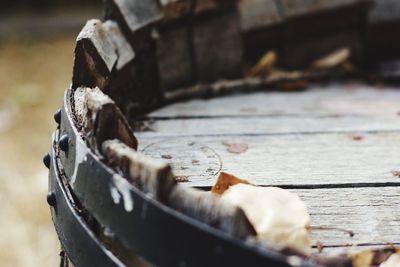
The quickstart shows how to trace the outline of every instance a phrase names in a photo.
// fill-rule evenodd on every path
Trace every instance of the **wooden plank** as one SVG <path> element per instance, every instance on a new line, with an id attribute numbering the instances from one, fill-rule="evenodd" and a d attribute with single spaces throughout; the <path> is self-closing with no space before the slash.
<path id="1" fill-rule="evenodd" d="M 214 16 L 197 18 L 192 30 L 193 32 L 193 42 L 194 58 L 197 71 L 196 76 L 200 82 L 215 81 L 222 78 L 233 78 L 241 76 L 242 60 L 242 44 L 240 32 L 239 17 L 236 10 L 229 10 L 216 14 L 211 14 Z"/>
<path id="2" fill-rule="evenodd" d="M 297 116 L 264 116 L 223 118 L 204 118 L 163 120 L 147 121 L 143 122 L 146 128 L 146 132 L 141 133 L 142 138 L 157 137 L 196 136 L 226 135 L 224 136 L 241 135 L 267 135 L 290 134 L 308 134 L 317 133 L 348 132 L 349 136 L 357 133 L 381 131 L 400 131 L 400 117 L 396 114 L 384 116 L 333 116 L 323 117 L 314 116 L 309 117 Z"/>
<path id="3" fill-rule="evenodd" d="M 281 22 L 282 18 L 275 1 L 255 0 L 240 0 L 239 3 L 239 8 L 241 23 L 241 30 L 244 31 L 254 30 L 258 28 L 261 28 L 273 25 Z"/>
<path id="4" fill-rule="evenodd" d="M 338 133 L 324 134 L 299 135 L 295 134 L 271 136 L 199 136 L 152 138 L 145 138 L 141 133 L 137 133 L 139 148 L 143 153 L 171 164 L 176 176 L 185 176 L 191 182 L 185 183 L 192 186 L 212 186 L 219 171 L 223 170 L 244 178 L 255 184 L 264 185 L 283 185 L 312 186 L 346 184 L 350 185 L 364 183 L 400 183 L 400 179 L 391 172 L 400 170 L 400 151 L 395 144 L 400 144 L 400 135 L 397 131 L 393 133 L 365 133 L 362 140 L 354 140 L 351 135 Z M 227 149 L 226 143 L 244 143 L 248 145 L 248 150 L 240 154 L 231 153 Z"/>
<path id="5" fill-rule="evenodd" d="M 163 90 L 170 90 L 189 85 L 194 79 L 194 75 L 193 64 L 190 50 L 191 51 L 189 39 L 189 28 L 185 25 L 173 29 L 159 30 L 159 36 L 157 39 L 157 58 L 161 85 Z"/>
<path id="6" fill-rule="evenodd" d="M 308 90 L 301 92 L 292 92 L 288 93 L 280 92 L 264 92 L 248 94 L 239 94 L 205 100 L 200 99 L 173 104 L 157 110 L 147 116 L 153 118 L 162 117 L 167 118 L 208 116 L 206 117 L 221 116 L 248 116 L 261 115 L 276 116 L 291 115 L 306 116 L 310 115 L 314 116 L 369 115 L 391 115 L 396 114 L 400 109 L 398 104 L 400 101 L 400 91 L 396 89 L 392 88 L 379 89 L 362 84 L 352 83 L 343 83 L 345 84 L 314 85 Z"/>
<path id="7" fill-rule="evenodd" d="M 106 30 L 112 42 L 113 43 L 118 56 L 116 67 L 117 71 L 119 71 L 129 63 L 135 58 L 135 54 L 132 48 L 122 33 L 120 28 L 116 22 L 114 21 L 108 20 L 103 23 L 103 26 Z"/>
<path id="8" fill-rule="evenodd" d="M 351 245 L 354 244 L 376 244 L 399 243 L 400 239 L 400 213 L 396 212 L 400 206 L 400 187 L 387 187 L 383 188 L 356 188 L 334 189 L 293 190 L 291 191 L 297 193 L 305 202 L 311 216 L 311 224 L 314 226 L 324 226 L 344 229 L 353 231 L 355 235 L 351 238 L 348 234 L 338 231 L 312 231 L 312 238 L 314 246 L 318 240 L 325 246 Z"/>
<path id="9" fill-rule="evenodd" d="M 396 0 L 373 0 L 373 4 L 368 16 L 368 20 L 370 24 L 375 24 L 389 22 L 400 21 L 400 2 Z"/>

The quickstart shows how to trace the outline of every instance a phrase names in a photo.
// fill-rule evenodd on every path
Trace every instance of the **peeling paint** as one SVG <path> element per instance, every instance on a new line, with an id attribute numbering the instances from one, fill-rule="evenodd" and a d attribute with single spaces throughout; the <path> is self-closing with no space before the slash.
<path id="1" fill-rule="evenodd" d="M 134 207 L 134 201 L 131 195 L 129 184 L 124 178 L 118 175 L 114 175 L 113 178 L 114 183 L 115 184 L 110 187 L 110 192 L 115 204 L 119 204 L 121 196 L 122 196 L 124 208 L 127 212 L 129 212 L 133 211 Z"/>

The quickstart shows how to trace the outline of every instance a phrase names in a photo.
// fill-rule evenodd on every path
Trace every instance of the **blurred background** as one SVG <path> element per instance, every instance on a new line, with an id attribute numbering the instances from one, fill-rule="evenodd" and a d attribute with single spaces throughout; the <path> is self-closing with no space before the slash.
<path id="1" fill-rule="evenodd" d="M 50 212 L 46 202 L 48 170 L 42 165 L 42 157 L 49 150 L 51 134 L 56 128 L 52 115 L 62 104 L 63 93 L 71 81 L 74 44 L 76 36 L 87 19 L 102 17 L 101 0 L 1 0 L 0 6 L 0 175 L 0 266 L 58 266 L 60 247 L 50 217 Z"/>

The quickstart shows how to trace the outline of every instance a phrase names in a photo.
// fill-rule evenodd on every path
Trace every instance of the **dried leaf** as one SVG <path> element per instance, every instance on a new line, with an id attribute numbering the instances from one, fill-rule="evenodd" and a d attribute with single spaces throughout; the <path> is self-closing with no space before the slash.
<path id="1" fill-rule="evenodd" d="M 395 177 L 396 177 L 400 178 L 400 171 L 392 171 L 392 175 Z"/>
<path id="2" fill-rule="evenodd" d="M 248 149 L 248 144 L 246 143 L 231 143 L 223 142 L 223 144 L 227 147 L 227 151 L 238 154 L 246 152 Z"/>
<path id="3" fill-rule="evenodd" d="M 220 172 L 219 177 L 218 175 L 217 181 L 213 187 L 212 186 L 211 192 L 216 194 L 221 195 L 231 186 L 240 183 L 249 184 L 249 182 L 245 180 L 239 178 L 231 174 L 224 172 Z"/>
<path id="4" fill-rule="evenodd" d="M 400 265 L 400 254 L 396 253 L 397 254 L 392 254 L 389 258 L 389 259 L 384 262 L 378 266 L 381 267 L 399 267 Z"/>
<path id="5" fill-rule="evenodd" d="M 250 69 L 247 74 L 247 77 L 255 77 L 268 74 L 272 69 L 275 65 L 277 61 L 277 55 L 275 51 L 267 51 L 269 52 L 265 53 L 255 66 Z"/>
<path id="6" fill-rule="evenodd" d="M 305 204 L 297 195 L 283 189 L 274 187 L 259 187 L 252 185 L 240 183 L 232 186 L 222 194 L 221 198 L 238 206 L 243 210 L 257 232 L 257 238 L 262 241 L 267 241 L 276 243 L 277 245 L 290 247 L 298 250 L 306 254 L 310 254 L 311 247 L 310 224 L 310 218 Z"/>
<path id="7" fill-rule="evenodd" d="M 312 68 L 319 69 L 329 69 L 337 67 L 343 64 L 350 58 L 350 53 L 351 55 L 350 49 L 346 47 L 333 51 L 332 53 L 331 53 L 317 60 L 312 64 Z"/>
<path id="8" fill-rule="evenodd" d="M 322 253 L 322 252 L 324 248 L 324 247 L 322 242 L 318 240 L 316 244 L 316 245 L 318 252 L 318 253 Z"/>

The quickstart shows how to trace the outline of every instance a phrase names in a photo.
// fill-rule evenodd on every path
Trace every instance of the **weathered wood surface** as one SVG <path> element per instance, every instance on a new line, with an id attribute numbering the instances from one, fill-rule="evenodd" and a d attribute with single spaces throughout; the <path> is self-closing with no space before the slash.
<path id="1" fill-rule="evenodd" d="M 296 134 L 261 136 L 247 136 L 239 135 L 233 136 L 189 137 L 144 138 L 141 134 L 137 134 L 139 141 L 139 150 L 145 154 L 171 163 L 175 174 L 179 176 L 188 176 L 188 185 L 199 186 L 210 186 L 215 183 L 215 179 L 220 169 L 246 179 L 255 184 L 264 185 L 313 185 L 317 187 L 323 185 L 370 183 L 400 183 L 400 179 L 391 173 L 400 169 L 400 152 L 396 145 L 400 143 L 400 131 L 392 133 L 361 133 L 363 140 L 354 140 L 358 135 L 332 133 L 328 134 Z M 234 143 L 244 143 L 248 145 L 248 150 L 240 154 L 234 154 L 228 151 L 226 145 Z"/>
<path id="2" fill-rule="evenodd" d="M 198 136 L 235 136 L 242 135 L 246 136 L 267 135 L 274 135 L 330 133 L 347 133 L 351 136 L 360 132 L 387 132 L 400 131 L 400 116 L 396 114 L 383 116 L 354 115 L 356 116 L 308 116 L 304 117 L 300 116 L 270 116 L 257 116 L 235 117 L 230 118 L 224 117 L 209 118 L 173 119 L 149 121 L 144 122 L 148 131 L 141 133 L 142 138 L 159 137 Z"/>
<path id="3" fill-rule="evenodd" d="M 96 86 L 103 90 L 108 86 L 112 70 L 117 60 L 117 56 L 114 45 L 107 32 L 103 24 L 100 20 L 89 20 L 78 36 L 75 51 L 75 58 L 74 63 L 72 85 L 74 89 L 80 86 L 96 87 Z"/>
<path id="4" fill-rule="evenodd" d="M 232 78 L 241 76 L 242 63 L 242 42 L 240 32 L 239 18 L 237 12 L 233 9 L 209 18 L 201 18 L 196 21 L 193 30 L 193 43 L 194 59 L 196 67 L 198 80 L 203 82 L 212 81 L 223 78 Z"/>
<path id="5" fill-rule="evenodd" d="M 313 230 L 312 235 L 314 247 L 319 240 L 324 247 L 324 252 L 329 254 L 346 251 L 356 251 L 363 248 L 384 246 L 389 243 L 400 244 L 400 215 L 395 212 L 400 206 L 400 179 L 398 175 L 400 153 L 396 145 L 400 144 L 399 109 L 400 91 L 388 88 L 378 89 L 354 83 L 321 87 L 317 85 L 308 91 L 287 93 L 271 92 L 227 96 L 208 100 L 196 100 L 171 105 L 151 113 L 143 122 L 147 127 L 147 131 L 138 132 L 139 148 L 143 153 L 171 164 L 175 175 L 190 180 L 184 185 L 207 187 L 214 184 L 219 171 L 224 170 L 259 185 L 276 185 L 285 187 L 298 194 L 307 203 L 312 219 L 312 225 L 344 229 L 355 232 L 355 237 L 340 231 Z M 236 154 L 228 151 L 229 144 L 246 144 L 248 148 Z M 352 248 L 354 244 L 362 247 Z"/>
<path id="6" fill-rule="evenodd" d="M 285 93 L 279 92 L 263 92 L 248 94 L 239 94 L 206 100 L 195 100 L 173 104 L 157 110 L 149 114 L 148 117 L 153 118 L 170 118 L 185 117 L 189 118 L 204 117 L 225 117 L 265 115 L 268 116 L 333 116 L 386 115 L 391 116 L 400 111 L 400 107 L 398 104 L 400 100 L 400 92 L 395 88 L 388 88 L 382 89 L 356 83 L 344 83 L 346 84 L 315 85 L 306 91 Z"/>
<path id="7" fill-rule="evenodd" d="M 350 246 L 360 244 L 367 245 L 394 243 L 399 244 L 400 238 L 400 215 L 397 211 L 400 206 L 400 187 L 387 187 L 383 188 L 358 188 L 326 189 L 298 190 L 292 190 L 292 192 L 297 193 L 306 203 L 311 216 L 311 226 L 322 226 L 338 228 L 353 231 L 355 236 L 351 237 L 346 233 L 338 231 L 332 231 L 312 230 L 313 246 L 319 240 L 327 247 L 331 246 L 346 245 Z"/>

